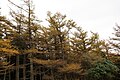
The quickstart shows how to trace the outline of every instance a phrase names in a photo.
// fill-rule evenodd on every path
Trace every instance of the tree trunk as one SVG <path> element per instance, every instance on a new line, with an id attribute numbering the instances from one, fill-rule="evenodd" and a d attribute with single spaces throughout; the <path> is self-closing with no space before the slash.
<path id="1" fill-rule="evenodd" d="M 33 63 L 31 59 L 30 60 L 30 72 L 31 76 L 30 74 L 30 80 L 34 80 L 33 68 Z"/>
<path id="2" fill-rule="evenodd" d="M 19 55 L 16 55 L 16 80 L 19 80 Z"/>
<path id="3" fill-rule="evenodd" d="M 26 64 L 25 60 L 26 62 L 25 58 L 26 60 L 25 55 L 24 53 L 23 58 L 24 56 L 23 61 L 23 80 L 26 80 L 26 69 L 25 62 Z"/>
<path id="4" fill-rule="evenodd" d="M 52 80 L 55 80 L 54 77 L 53 69 L 51 69 L 51 74 Z"/>
<path id="5" fill-rule="evenodd" d="M 6 80 L 6 69 L 4 75 L 4 80 Z"/>

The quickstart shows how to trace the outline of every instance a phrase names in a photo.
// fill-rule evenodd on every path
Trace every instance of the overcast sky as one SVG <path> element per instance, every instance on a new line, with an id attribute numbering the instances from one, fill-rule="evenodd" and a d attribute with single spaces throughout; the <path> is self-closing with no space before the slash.
<path id="1" fill-rule="evenodd" d="M 120 24 L 120 0 L 33 0 L 33 2 L 35 5 L 36 14 L 43 20 L 47 17 L 46 16 L 47 11 L 51 11 L 53 13 L 57 12 L 61 12 L 62 14 L 66 14 L 68 18 L 73 19 L 79 26 L 83 27 L 84 30 L 89 31 L 98 32 L 100 36 L 100 38 L 105 39 L 109 39 L 109 38 L 112 34 L 114 31 L 113 32 L 113 27 L 115 27 L 115 23 Z M 8 8 L 7 10 L 8 5 L 7 0 L 0 0 L 0 5 L 2 14 L 6 15 L 8 12 Z M 12 0 L 10 1 L 16 2 L 20 1 L 18 0 Z"/>

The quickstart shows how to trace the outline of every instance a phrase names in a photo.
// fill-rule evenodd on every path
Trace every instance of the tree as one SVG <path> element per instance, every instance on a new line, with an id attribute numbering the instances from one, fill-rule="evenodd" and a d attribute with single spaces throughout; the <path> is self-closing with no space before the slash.
<path id="1" fill-rule="evenodd" d="M 14 34 L 12 29 L 13 27 L 12 23 L 7 19 L 6 18 L 5 16 L 0 16 L 0 38 L 8 39 L 12 37 L 9 36 L 12 36 Z"/>
<path id="2" fill-rule="evenodd" d="M 119 68 L 110 61 L 108 60 L 104 60 L 99 62 L 98 62 L 93 66 L 95 67 L 93 67 L 88 70 L 87 77 L 88 79 L 86 80 L 106 80 L 104 79 L 112 80 L 116 80 L 115 77 L 116 74 L 119 70 Z"/>
<path id="3" fill-rule="evenodd" d="M 110 42 L 111 46 L 110 46 L 113 52 L 114 51 L 115 51 L 117 55 L 118 53 L 119 55 L 120 49 L 120 41 L 119 43 L 120 37 L 120 26 L 118 24 L 115 29 L 114 27 L 114 29 L 115 33 L 112 33 L 116 36 L 112 38 L 111 37 Z"/>
<path id="4" fill-rule="evenodd" d="M 19 54 L 18 50 L 16 50 L 14 46 L 11 45 L 11 41 L 6 39 L 0 39 L 0 73 L 4 75 L 4 80 L 6 79 L 6 75 L 9 74 L 10 75 L 11 72 L 9 72 L 13 70 L 13 68 L 12 68 L 14 64 L 11 64 L 11 59 L 10 61 L 11 56 L 15 55 L 13 56 L 15 56 Z M 3 79 L 2 76 L 0 78 Z M 4 72 L 4 73 L 3 74 L 3 72 Z M 11 77 L 9 77 L 9 78 L 10 78 Z"/>
<path id="5" fill-rule="evenodd" d="M 14 30 L 16 34 L 14 36 L 12 40 L 12 45 L 16 46 L 18 48 L 20 53 L 22 54 L 19 55 L 15 57 L 17 57 L 16 60 L 16 67 L 17 65 L 16 74 L 16 80 L 19 80 L 19 67 L 20 69 L 19 65 L 22 63 L 24 66 L 23 71 L 23 78 L 24 80 L 26 79 L 26 67 L 25 65 L 29 64 L 29 63 L 30 62 L 30 70 L 32 71 L 30 71 L 31 77 L 30 75 L 31 79 L 32 80 L 33 80 L 33 65 L 32 60 L 31 62 L 30 60 L 27 64 L 26 61 L 27 60 L 29 59 L 27 58 L 33 58 L 33 53 L 37 53 L 35 52 L 36 50 L 34 49 L 37 49 L 37 44 L 39 36 L 38 35 L 39 31 L 38 33 L 38 27 L 40 26 L 39 24 L 39 20 L 36 20 L 36 18 L 34 14 L 34 9 L 32 3 L 32 1 L 28 0 L 30 1 L 27 1 L 23 0 L 23 1 L 25 5 L 25 8 L 27 5 L 27 9 L 24 8 L 24 10 L 21 6 L 17 5 L 9 0 L 9 2 L 13 4 L 13 5 L 19 9 L 20 9 L 18 13 L 11 9 L 10 15 L 11 14 L 14 26 L 15 27 Z M 29 68 L 27 69 L 28 71 L 29 69 Z M 18 60 L 21 59 L 23 60 Z M 27 12 L 27 16 L 26 14 Z M 22 73 L 21 71 L 20 73 Z"/>
<path id="6" fill-rule="evenodd" d="M 42 62 L 41 64 L 47 67 L 48 65 L 49 67 L 49 64 L 45 65 L 44 64 L 44 62 L 46 63 L 52 62 L 50 63 L 54 62 L 58 61 L 59 64 L 59 59 L 60 61 L 62 60 L 66 62 L 67 57 L 68 53 L 68 49 L 67 46 L 69 46 L 69 42 L 67 41 L 68 37 L 68 33 L 70 29 L 70 27 L 74 27 L 75 25 L 73 21 L 71 20 L 67 20 L 65 15 L 60 14 L 62 13 L 57 13 L 53 14 L 50 12 L 49 11 L 47 15 L 48 15 L 47 21 L 49 22 L 49 26 L 47 27 L 41 27 L 41 31 L 40 29 L 41 35 L 39 39 L 39 44 L 37 45 L 38 47 L 39 52 L 43 53 L 41 54 L 39 54 L 35 57 L 38 58 L 41 62 L 42 60 L 43 64 Z M 52 67 L 51 65 L 50 67 L 51 73 L 49 73 L 53 76 L 52 79 L 56 78 L 55 77 L 55 73 L 54 69 L 55 71 L 59 66 L 60 65 L 56 63 L 55 64 L 53 63 Z M 44 66 L 43 69 L 47 70 L 46 69 Z M 50 69 L 48 68 L 47 68 L 48 71 Z M 40 64 L 39 62 L 38 64 Z M 44 72 L 46 72 L 45 70 Z"/>
<path id="7" fill-rule="evenodd" d="M 49 22 L 49 28 L 47 28 L 48 30 L 49 38 L 50 42 L 49 40 L 49 45 L 50 45 L 52 49 L 53 46 L 53 50 L 55 50 L 54 54 L 52 55 L 56 55 L 56 59 L 57 57 L 57 55 L 59 59 L 65 59 L 66 56 L 64 55 L 67 55 L 65 48 L 69 43 L 70 42 L 67 42 L 68 37 L 70 29 L 76 25 L 74 21 L 70 20 L 68 20 L 66 19 L 66 15 L 62 15 L 61 13 L 57 13 L 53 15 L 52 15 L 49 11 L 47 15 L 48 15 L 47 21 Z"/>
<path id="8" fill-rule="evenodd" d="M 83 57 L 83 59 L 83 60 L 87 60 L 88 59 L 84 59 L 85 57 L 87 58 L 88 56 L 90 58 L 91 56 L 91 60 L 95 61 L 96 60 L 99 58 L 106 57 L 107 51 L 106 49 L 105 51 L 105 47 L 108 45 L 105 43 L 105 41 L 99 39 L 99 35 L 96 33 L 91 32 L 91 36 L 89 38 L 86 31 L 82 30 L 82 28 L 80 27 L 76 27 L 76 30 L 78 30 L 73 33 L 73 37 L 71 39 L 71 49 L 72 53 L 70 54 L 75 54 L 72 56 L 77 57 L 77 58 L 72 61 L 77 60 L 77 62 L 80 62 Z M 87 62 L 90 61 L 89 59 Z M 85 63 L 84 61 L 83 63 Z"/>

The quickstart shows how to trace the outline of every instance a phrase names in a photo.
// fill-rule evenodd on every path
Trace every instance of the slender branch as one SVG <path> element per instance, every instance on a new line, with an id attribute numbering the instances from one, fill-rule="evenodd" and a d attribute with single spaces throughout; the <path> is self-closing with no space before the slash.
<path id="1" fill-rule="evenodd" d="M 13 1 L 8 0 L 10 3 L 19 8 L 25 11 L 25 12 L 29 13 L 30 12 L 26 10 L 12 2 Z"/>

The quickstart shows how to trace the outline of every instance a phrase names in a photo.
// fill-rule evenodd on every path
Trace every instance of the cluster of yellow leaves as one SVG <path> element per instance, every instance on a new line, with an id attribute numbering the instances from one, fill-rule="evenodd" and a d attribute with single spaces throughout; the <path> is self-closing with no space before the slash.
<path id="1" fill-rule="evenodd" d="M 19 54 L 19 52 L 17 50 L 13 49 L 10 43 L 12 41 L 8 40 L 0 40 L 0 53 L 3 53 L 8 55 Z"/>
<path id="2" fill-rule="evenodd" d="M 20 53 L 17 51 L 18 50 L 4 48 L 0 48 L 0 53 L 4 53 L 9 55 L 18 54 Z"/>
<path id="3" fill-rule="evenodd" d="M 31 59 L 34 63 L 41 64 L 45 66 L 51 67 L 59 65 L 61 65 L 65 64 L 65 61 L 59 60 L 47 60 L 35 59 Z"/>
<path id="4" fill-rule="evenodd" d="M 60 73 L 61 72 L 70 73 L 72 72 L 77 73 L 77 71 L 80 71 L 81 67 L 80 68 L 80 64 L 72 63 L 71 64 L 67 64 L 61 68 L 59 68 Z"/>
<path id="5" fill-rule="evenodd" d="M 49 28 L 48 29 L 48 30 L 52 31 L 48 33 L 51 35 L 55 35 L 56 36 L 60 34 L 61 33 L 57 30 L 55 29 L 57 28 L 51 27 Z"/>
<path id="6" fill-rule="evenodd" d="M 0 40 L 0 47 L 1 47 L 4 48 L 2 47 L 11 48 L 10 41 L 11 40 Z"/>
<path id="7" fill-rule="evenodd" d="M 31 53 L 38 53 L 40 52 L 36 49 L 31 48 L 33 49 L 24 50 L 24 53 L 28 54 Z"/>

